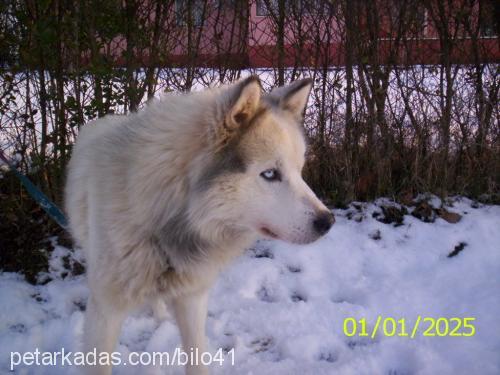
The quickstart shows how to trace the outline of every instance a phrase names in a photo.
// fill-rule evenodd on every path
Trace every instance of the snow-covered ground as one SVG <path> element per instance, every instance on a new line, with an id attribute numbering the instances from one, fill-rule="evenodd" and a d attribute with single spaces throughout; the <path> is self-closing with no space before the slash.
<path id="1" fill-rule="evenodd" d="M 221 276 L 211 294 L 207 332 L 213 350 L 235 348 L 235 365 L 231 365 L 229 356 L 222 367 L 213 366 L 213 374 L 375 374 L 398 375 L 421 374 L 500 374 L 500 206 L 471 205 L 472 201 L 462 198 L 446 209 L 463 215 L 460 222 L 451 224 L 438 217 L 434 223 L 425 223 L 410 215 L 405 215 L 403 225 L 383 224 L 371 216 L 384 201 L 335 211 L 337 222 L 326 237 L 309 246 L 294 246 L 280 242 L 261 242 L 232 264 Z M 0 273 L 0 372 L 7 373 L 10 367 L 10 352 L 43 351 L 77 350 L 81 337 L 84 305 L 88 293 L 83 276 L 62 278 L 62 259 L 69 251 L 59 246 L 54 253 L 51 265 L 51 281 L 44 285 L 31 286 L 16 274 Z M 429 323 L 422 323 L 414 337 L 386 337 L 379 330 L 374 337 L 348 337 L 343 333 L 344 319 L 351 317 L 358 319 L 366 318 L 370 336 L 379 315 L 383 318 L 405 319 L 409 336 L 419 315 L 423 318 L 474 318 L 475 334 L 470 337 L 454 337 L 422 336 Z M 131 351 L 174 351 L 181 341 L 173 321 L 157 322 L 146 307 L 126 320 L 117 350 L 124 356 Z M 120 366 L 114 369 L 116 374 L 139 374 L 183 373 L 181 368 L 143 368 Z M 15 369 L 18 374 L 71 374 L 76 369 L 25 366 Z M 454 256 L 448 257 L 461 242 L 463 250 Z M 456 332 L 470 332 L 462 327 Z"/>

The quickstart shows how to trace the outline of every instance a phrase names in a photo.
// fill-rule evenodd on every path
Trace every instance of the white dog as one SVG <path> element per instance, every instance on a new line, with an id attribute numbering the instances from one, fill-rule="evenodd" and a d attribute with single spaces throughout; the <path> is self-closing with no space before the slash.
<path id="1" fill-rule="evenodd" d="M 208 292 L 222 267 L 230 260 L 239 255 L 260 235 L 300 244 L 310 243 L 326 233 L 334 222 L 333 215 L 318 199 L 301 177 L 306 147 L 302 128 L 303 114 L 312 85 L 311 79 L 300 80 L 264 95 L 258 78 L 252 76 L 231 85 L 196 93 L 177 95 L 171 94 L 151 103 L 143 111 L 125 116 L 107 116 L 84 127 L 76 143 L 69 166 L 65 198 L 65 203 L 73 236 L 85 252 L 90 293 L 84 329 L 84 350 L 109 353 L 114 350 L 123 320 L 132 308 L 161 299 L 172 306 L 185 350 L 197 348 L 200 353 L 205 350 L 205 326 Z M 209 370 L 203 366 L 187 365 L 187 374 L 206 374 Z M 87 368 L 91 373 L 106 374 L 112 373 L 109 366 Z"/>

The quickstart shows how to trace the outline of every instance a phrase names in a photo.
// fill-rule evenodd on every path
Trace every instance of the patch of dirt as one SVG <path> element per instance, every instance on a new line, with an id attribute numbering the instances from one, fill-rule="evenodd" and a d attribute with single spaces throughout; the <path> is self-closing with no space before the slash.
<path id="1" fill-rule="evenodd" d="M 492 205 L 500 205 L 500 193 L 493 193 L 491 194 L 481 194 L 477 199 L 480 203 Z"/>
<path id="2" fill-rule="evenodd" d="M 400 193 L 398 197 L 397 202 L 405 206 L 414 206 L 415 204 L 415 200 L 414 202 L 415 196 L 412 191 L 406 191 L 401 193 Z"/>
<path id="3" fill-rule="evenodd" d="M 349 220 L 353 220 L 359 223 L 360 222 L 362 222 L 364 218 L 364 214 L 361 212 L 357 212 L 349 211 L 348 213 L 347 211 L 346 218 Z"/>
<path id="4" fill-rule="evenodd" d="M 257 353 L 267 351 L 275 344 L 274 339 L 271 337 L 261 337 L 263 338 L 254 339 L 250 344 L 254 351 L 254 353 Z"/>
<path id="5" fill-rule="evenodd" d="M 454 250 L 449 253 L 447 257 L 450 258 L 457 256 L 460 252 L 464 250 L 464 249 L 467 245 L 468 244 L 464 242 L 460 242 L 459 244 L 455 246 Z"/>
<path id="6" fill-rule="evenodd" d="M 412 212 L 411 214 L 415 217 L 424 222 L 428 223 L 432 223 L 434 222 L 436 218 L 436 214 L 433 207 L 427 202 L 425 201 L 421 201 L 419 202 L 418 202 L 415 208 Z"/>
<path id="7" fill-rule="evenodd" d="M 371 215 L 378 221 L 387 224 L 394 224 L 395 227 L 403 225 L 404 220 L 404 216 L 409 212 L 404 206 L 399 207 L 393 206 L 386 206 L 382 205 L 381 208 L 382 212 L 375 212 Z"/>
<path id="8" fill-rule="evenodd" d="M 457 223 L 461 220 L 462 216 L 460 214 L 448 211 L 443 208 L 441 208 L 436 210 L 437 215 L 449 223 L 453 224 Z"/>
<path id="9" fill-rule="evenodd" d="M 372 239 L 377 241 L 381 239 L 381 234 L 380 229 L 379 231 L 378 229 L 374 231 L 369 234 L 369 237 Z"/>

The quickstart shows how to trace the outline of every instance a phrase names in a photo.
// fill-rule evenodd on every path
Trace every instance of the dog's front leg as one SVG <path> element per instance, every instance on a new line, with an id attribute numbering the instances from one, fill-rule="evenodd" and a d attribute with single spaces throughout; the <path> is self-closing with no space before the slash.
<path id="1" fill-rule="evenodd" d="M 178 297 L 173 300 L 173 304 L 175 316 L 180 332 L 184 349 L 188 354 L 193 353 L 193 364 L 189 360 L 186 368 L 186 375 L 204 375 L 209 374 L 208 368 L 201 363 L 201 355 L 206 349 L 205 325 L 207 313 L 208 289 L 195 294 L 191 294 Z M 198 353 L 198 358 L 196 358 L 196 353 Z"/>
<path id="2" fill-rule="evenodd" d="M 85 353 L 96 352 L 96 359 L 95 363 L 86 364 L 84 371 L 85 374 L 98 375 L 110 375 L 112 371 L 111 363 L 100 365 L 98 358 L 105 353 L 112 353 L 117 343 L 122 323 L 125 316 L 124 312 L 116 309 L 97 300 L 91 295 L 88 302 L 85 317 L 83 343 L 83 348 Z"/>

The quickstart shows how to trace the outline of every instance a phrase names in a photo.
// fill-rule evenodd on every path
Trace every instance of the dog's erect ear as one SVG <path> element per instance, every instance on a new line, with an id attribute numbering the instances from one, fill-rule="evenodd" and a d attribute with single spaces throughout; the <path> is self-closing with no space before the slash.
<path id="1" fill-rule="evenodd" d="M 248 122 L 255 114 L 258 108 L 261 96 L 261 84 L 259 78 L 255 76 L 250 76 L 235 85 L 234 90 L 230 99 L 230 107 L 227 112 L 225 120 L 226 124 L 225 125 L 230 130 L 237 130 Z"/>
<path id="2" fill-rule="evenodd" d="M 218 112 L 221 116 L 218 119 L 215 129 L 215 143 L 216 149 L 224 147 L 228 142 L 239 134 L 241 130 L 245 129 L 257 112 L 260 104 L 262 90 L 259 78 L 255 76 L 250 76 L 224 89 L 218 99 Z"/>
<path id="3" fill-rule="evenodd" d="M 301 118 L 303 116 L 313 84 L 313 80 L 309 78 L 308 78 L 295 81 L 287 86 L 280 87 L 272 91 L 270 95 L 273 99 L 278 101 L 279 106 L 283 109 L 292 112 L 296 117 Z"/>

